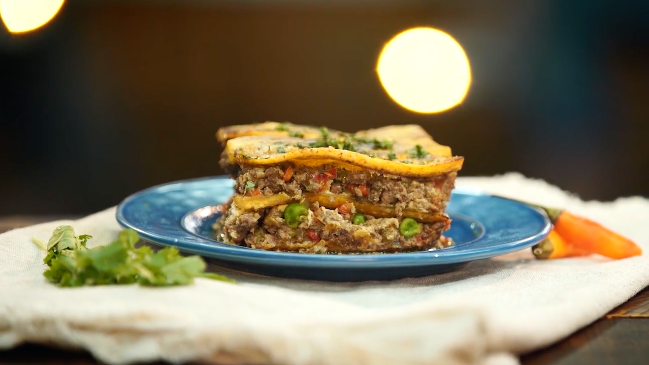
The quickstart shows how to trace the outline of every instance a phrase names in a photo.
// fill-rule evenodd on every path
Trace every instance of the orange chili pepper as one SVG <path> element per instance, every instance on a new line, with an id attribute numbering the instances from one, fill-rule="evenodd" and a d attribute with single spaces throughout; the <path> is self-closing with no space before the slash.
<path id="1" fill-rule="evenodd" d="M 553 229 L 567 243 L 581 249 L 604 256 L 615 259 L 619 259 L 642 255 L 642 249 L 632 241 L 608 229 L 597 223 L 586 218 L 577 216 L 564 210 L 533 205 L 544 210 L 547 214 L 554 226 Z"/>
<path id="2" fill-rule="evenodd" d="M 613 232 L 599 224 L 588 219 L 574 215 L 566 211 L 562 211 L 557 217 L 554 222 L 554 229 L 563 239 L 580 248 L 614 259 L 618 259 L 641 255 L 643 251 L 634 242 L 618 234 Z"/>
<path id="3" fill-rule="evenodd" d="M 565 210 L 546 207 L 528 203 L 522 202 L 536 207 L 545 211 L 554 226 L 552 231 L 564 241 L 563 246 L 566 249 L 561 252 L 572 252 L 577 249 L 615 259 L 619 259 L 642 255 L 642 249 L 632 241 L 612 231 L 597 223 L 586 218 L 577 216 Z M 546 245 L 546 250 L 539 251 L 539 255 L 543 251 L 547 251 L 547 243 L 545 241 L 533 247 L 533 250 L 542 244 Z M 575 246 L 569 249 L 568 246 Z"/>
<path id="4" fill-rule="evenodd" d="M 589 251 L 567 242 L 557 233 L 555 229 L 552 229 L 548 237 L 544 240 L 532 248 L 532 252 L 537 259 L 554 259 L 590 255 Z"/>

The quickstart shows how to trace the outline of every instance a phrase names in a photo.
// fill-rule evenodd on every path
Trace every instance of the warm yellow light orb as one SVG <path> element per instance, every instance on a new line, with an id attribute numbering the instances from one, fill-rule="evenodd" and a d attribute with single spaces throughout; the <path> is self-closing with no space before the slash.
<path id="1" fill-rule="evenodd" d="M 40 27 L 49 22 L 58 12 L 63 4 L 64 0 L 0 0 L 0 15 L 8 30 L 12 33 L 20 33 L 30 31 Z"/>
<path id="2" fill-rule="evenodd" d="M 471 74 L 469 62 L 465 53 L 460 44 L 448 34 L 432 28 L 413 28 L 398 34 L 385 45 L 378 59 L 377 70 L 382 85 L 391 98 L 406 109 L 421 113 L 433 113 L 443 111 L 457 105 L 463 101 L 468 91 L 471 81 Z"/>

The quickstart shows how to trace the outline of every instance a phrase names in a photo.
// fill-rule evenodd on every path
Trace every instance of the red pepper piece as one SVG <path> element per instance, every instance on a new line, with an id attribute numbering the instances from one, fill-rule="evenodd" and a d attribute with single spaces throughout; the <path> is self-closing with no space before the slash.
<path id="1" fill-rule="evenodd" d="M 347 214 L 351 213 L 352 207 L 353 206 L 349 203 L 347 203 L 340 205 L 338 208 L 338 212 L 341 214 Z"/>
<path id="2" fill-rule="evenodd" d="M 329 180 L 333 179 L 337 177 L 337 170 L 336 168 L 332 168 L 325 171 L 324 170 L 324 174 L 328 177 Z"/>
<path id="3" fill-rule="evenodd" d="M 293 174 L 294 170 L 292 166 L 288 166 L 285 171 L 283 175 L 283 181 L 288 182 L 291 178 Z"/>
<path id="4" fill-rule="evenodd" d="M 362 196 L 368 196 L 369 192 L 369 190 L 366 184 L 362 184 L 358 186 L 361 192 Z"/>
<path id="5" fill-rule="evenodd" d="M 306 231 L 307 236 L 313 241 L 316 242 L 320 240 L 320 237 L 316 231 L 310 229 Z"/>

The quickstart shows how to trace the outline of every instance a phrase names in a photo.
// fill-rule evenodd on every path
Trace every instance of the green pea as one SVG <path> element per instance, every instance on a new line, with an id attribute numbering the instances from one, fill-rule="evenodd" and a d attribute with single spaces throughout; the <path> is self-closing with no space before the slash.
<path id="1" fill-rule="evenodd" d="M 411 218 L 404 218 L 401 222 L 399 228 L 400 233 L 405 237 L 412 237 L 420 233 L 421 231 L 421 226 L 418 222 Z"/>
<path id="2" fill-rule="evenodd" d="M 299 225 L 302 216 L 307 216 L 308 212 L 307 208 L 303 205 L 299 203 L 291 203 L 286 207 L 284 211 L 284 215 L 283 215 L 287 225 L 291 227 L 295 228 Z"/>
<path id="3" fill-rule="evenodd" d="M 355 225 L 359 225 L 365 223 L 366 221 L 364 214 L 358 213 L 354 215 L 352 219 L 352 223 Z"/>

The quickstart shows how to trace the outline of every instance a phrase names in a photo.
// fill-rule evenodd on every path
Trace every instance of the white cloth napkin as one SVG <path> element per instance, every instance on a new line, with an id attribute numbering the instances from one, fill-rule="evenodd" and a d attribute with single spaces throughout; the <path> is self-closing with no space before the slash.
<path id="1" fill-rule="evenodd" d="M 335 283 L 281 279 L 239 273 L 215 267 L 209 269 L 237 278 L 239 285 L 200 279 L 192 286 L 168 288 L 144 288 L 136 286 L 90 287 L 63 289 L 47 284 L 43 277 L 42 254 L 29 239 L 33 236 L 47 239 L 55 227 L 64 223 L 74 225 L 76 232 L 94 235 L 89 245 L 111 242 L 120 229 L 114 218 L 113 208 L 79 220 L 53 222 L 11 231 L 0 235 L 0 348 L 9 348 L 28 341 L 85 349 L 104 362 L 116 364 L 161 359 L 173 362 L 194 360 L 230 364 L 516 364 L 518 354 L 546 346 L 589 324 L 649 285 L 649 259 L 647 255 L 616 261 L 596 256 L 535 262 L 529 249 L 497 258 L 473 262 L 466 268 L 446 274 L 387 282 Z M 485 178 L 459 178 L 457 185 L 553 206 L 568 208 L 573 212 L 593 219 L 632 239 L 649 251 L 649 236 L 645 221 L 649 215 L 649 201 L 639 197 L 623 198 L 611 203 L 585 202 L 539 180 L 527 179 L 517 173 Z"/>

